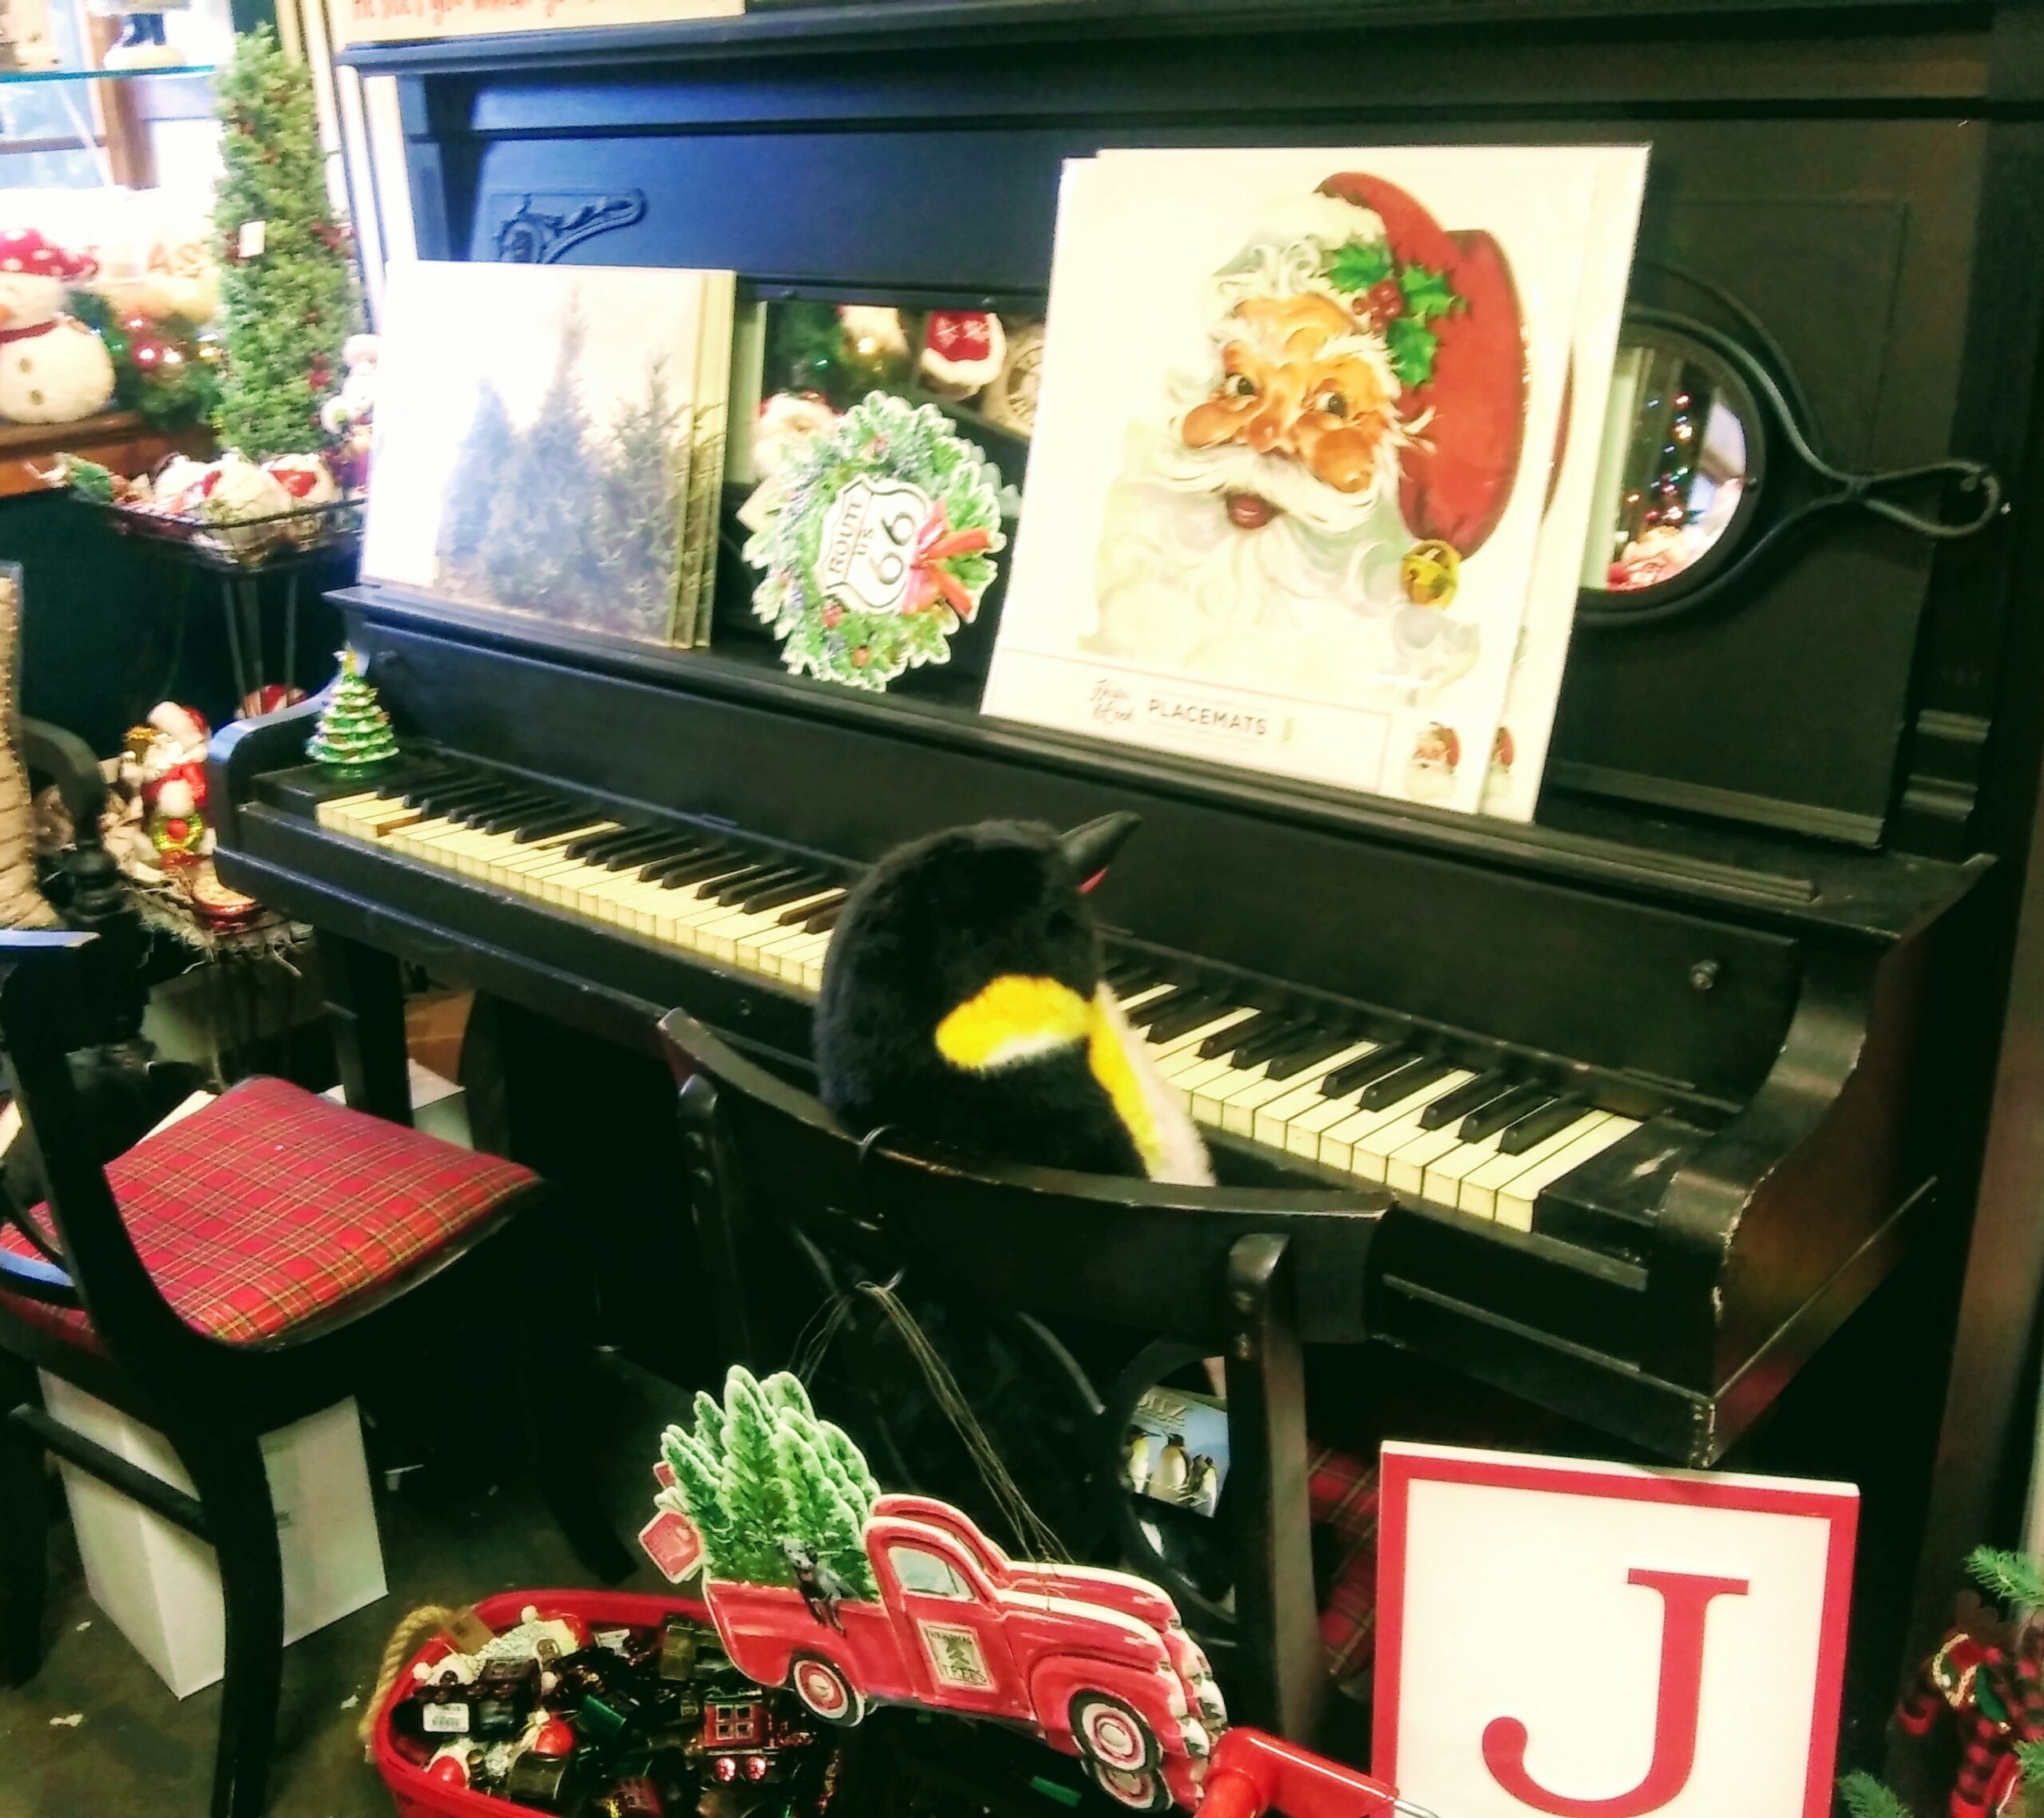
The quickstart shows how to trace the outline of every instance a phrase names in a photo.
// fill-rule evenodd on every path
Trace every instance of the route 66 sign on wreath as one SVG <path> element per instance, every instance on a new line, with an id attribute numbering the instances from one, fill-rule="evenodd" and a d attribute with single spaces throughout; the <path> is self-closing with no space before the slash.
<path id="1" fill-rule="evenodd" d="M 1830 1808 L 1858 1497 L 1852 1486 L 1389 1444 L 1383 1451 L 1374 1773 L 1423 1805 L 1461 1818 L 1823 1818 Z"/>
<path id="2" fill-rule="evenodd" d="M 949 660 L 950 637 L 972 619 L 996 571 L 992 556 L 1003 548 L 997 474 L 978 447 L 959 437 L 941 411 L 876 391 L 857 405 L 762 483 L 740 513 L 751 531 L 744 559 L 765 572 L 753 595 L 755 616 L 770 623 L 790 670 L 877 691 L 910 667 Z"/>

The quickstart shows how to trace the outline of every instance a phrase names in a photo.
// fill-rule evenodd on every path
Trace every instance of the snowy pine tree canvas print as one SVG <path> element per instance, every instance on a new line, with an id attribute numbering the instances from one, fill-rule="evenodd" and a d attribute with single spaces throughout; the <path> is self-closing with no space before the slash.
<path id="1" fill-rule="evenodd" d="M 729 348 L 705 348 L 706 300 L 731 274 L 662 269 L 418 262 L 392 267 L 386 279 L 376 450 L 362 558 L 362 577 L 574 628 L 663 644 L 690 640 L 682 623 L 691 454 L 701 414 L 723 411 Z"/>

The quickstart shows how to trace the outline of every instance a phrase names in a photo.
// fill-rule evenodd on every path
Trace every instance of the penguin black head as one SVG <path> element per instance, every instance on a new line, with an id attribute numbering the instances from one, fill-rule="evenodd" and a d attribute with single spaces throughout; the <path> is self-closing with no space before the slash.
<path id="1" fill-rule="evenodd" d="M 854 1123 L 901 1122 L 921 1084 L 943 1071 L 938 1027 L 999 979 L 1048 980 L 1090 1003 L 1099 983 L 1099 933 L 1085 897 L 1139 819 L 1122 813 L 1060 834 L 1040 824 L 993 821 L 941 832 L 897 849 L 879 861 L 852 893 L 832 935 L 817 1017 L 815 1044 L 821 1095 Z"/>

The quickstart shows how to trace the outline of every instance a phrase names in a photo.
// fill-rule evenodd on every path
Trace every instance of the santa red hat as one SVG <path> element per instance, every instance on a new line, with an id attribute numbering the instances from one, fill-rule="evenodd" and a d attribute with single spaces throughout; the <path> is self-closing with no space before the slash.
<path id="1" fill-rule="evenodd" d="M 39 231 L 31 228 L 14 228 L 0 231 L 0 272 L 53 278 L 65 282 L 74 282 L 92 276 L 97 270 L 97 262 L 88 255 L 70 252 L 50 243 Z"/>
<path id="2" fill-rule="evenodd" d="M 1353 172 L 1334 175 L 1321 185 L 1321 192 L 1373 212 L 1380 218 L 1394 260 L 1442 272 L 1462 306 L 1430 323 L 1438 340 L 1432 378 L 1401 394 L 1397 407 L 1407 421 L 1426 420 L 1400 456 L 1400 506 L 1407 526 L 1416 538 L 1440 538 L 1467 558 L 1488 537 L 1505 511 L 1519 464 L 1526 405 L 1527 378 L 1522 314 L 1508 260 L 1490 233 L 1479 229 L 1448 231 L 1411 195 L 1382 178 Z"/>

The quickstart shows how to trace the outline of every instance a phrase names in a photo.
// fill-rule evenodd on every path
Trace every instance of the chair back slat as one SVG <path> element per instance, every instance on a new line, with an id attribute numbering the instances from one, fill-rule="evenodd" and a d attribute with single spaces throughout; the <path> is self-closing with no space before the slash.
<path id="1" fill-rule="evenodd" d="M 844 1127 L 820 1101 L 750 1061 L 692 1019 L 676 1012 L 661 1025 L 678 1071 L 712 1078 L 743 1167 L 745 1197 L 763 1214 L 806 1230 L 821 1244 L 884 1269 L 912 1257 L 921 1277 L 1020 1307 L 1085 1318 L 1197 1343 L 1215 1343 L 1226 1324 L 1218 1288 L 1230 1250 L 1240 1237 L 1260 1233 L 1287 1237 L 1296 1250 L 1300 1336 L 1308 1342 L 1354 1343 L 1363 1339 L 1365 1278 L 1372 1240 L 1390 1197 L 1381 1190 L 1329 1191 L 1186 1186 L 1024 1167 L 969 1166 L 881 1134 L 869 1143 Z"/>

